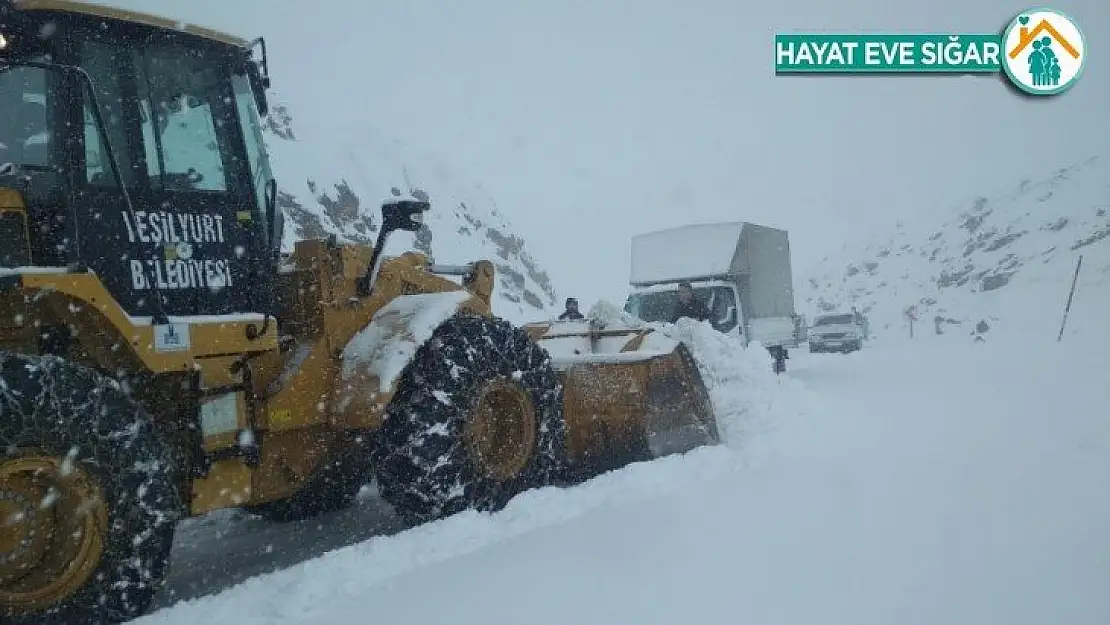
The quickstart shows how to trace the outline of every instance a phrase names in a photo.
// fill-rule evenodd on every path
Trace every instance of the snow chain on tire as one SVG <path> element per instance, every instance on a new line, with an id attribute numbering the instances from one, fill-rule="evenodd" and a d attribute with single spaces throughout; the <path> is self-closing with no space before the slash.
<path id="1" fill-rule="evenodd" d="M 101 527 L 100 554 L 85 582 L 49 606 L 32 609 L 0 603 L 0 621 L 6 625 L 83 624 L 122 622 L 144 614 L 166 577 L 175 524 L 182 511 L 176 487 L 179 467 L 143 409 L 126 395 L 118 383 L 89 369 L 52 356 L 28 356 L 0 352 L 0 467 L 18 465 L 31 455 L 60 459 L 89 476 L 99 492 L 98 506 L 105 511 L 106 526 Z"/>
<path id="2" fill-rule="evenodd" d="M 546 350 L 529 339 L 524 331 L 501 319 L 461 313 L 445 321 L 419 349 L 400 376 L 374 447 L 374 466 L 380 494 L 411 522 L 422 522 L 454 514 L 468 508 L 490 511 L 501 509 L 512 497 L 526 489 L 554 483 L 565 469 L 565 425 L 563 417 L 563 391 Z M 513 385 L 532 402 L 536 424 L 532 452 L 523 470 L 508 480 L 493 479 L 479 470 L 463 438 L 479 395 L 490 382 Z"/>

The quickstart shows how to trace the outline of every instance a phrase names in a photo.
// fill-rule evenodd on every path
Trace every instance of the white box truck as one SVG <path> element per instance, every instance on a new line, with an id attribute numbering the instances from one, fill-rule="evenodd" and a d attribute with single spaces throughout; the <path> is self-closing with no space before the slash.
<path id="1" fill-rule="evenodd" d="M 683 226 L 634 236 L 631 243 L 631 292 L 625 304 L 626 311 L 642 320 L 652 322 L 674 322 L 680 283 L 690 283 L 697 297 L 707 306 L 712 326 L 723 333 L 737 335 L 746 343 L 756 340 L 769 348 L 777 347 L 786 348 L 799 346 L 798 317 L 795 312 L 789 239 L 786 231 L 748 222 L 726 222 Z"/>

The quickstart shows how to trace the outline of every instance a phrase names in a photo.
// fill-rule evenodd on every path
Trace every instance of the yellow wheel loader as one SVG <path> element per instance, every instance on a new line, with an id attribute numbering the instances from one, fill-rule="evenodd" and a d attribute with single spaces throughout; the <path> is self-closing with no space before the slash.
<path id="1" fill-rule="evenodd" d="M 381 496 L 412 521 L 423 522 L 467 509 L 496 510 L 524 489 L 573 480 L 623 462 L 687 449 L 718 440 L 712 410 L 697 368 L 685 347 L 641 329 L 604 327 L 602 323 L 516 327 L 491 314 L 494 268 L 488 260 L 457 267 L 432 266 L 422 254 L 382 255 L 390 233 L 418 230 L 429 203 L 401 198 L 384 204 L 374 247 L 299 240 L 290 255 L 282 255 L 283 222 L 261 130 L 269 81 L 263 40 L 248 41 L 175 21 L 67 0 L 0 0 L 0 621 L 6 625 L 121 622 L 143 614 L 164 582 L 176 521 L 222 508 L 246 508 L 275 520 L 304 518 L 348 505 L 362 484 L 375 480 Z"/>

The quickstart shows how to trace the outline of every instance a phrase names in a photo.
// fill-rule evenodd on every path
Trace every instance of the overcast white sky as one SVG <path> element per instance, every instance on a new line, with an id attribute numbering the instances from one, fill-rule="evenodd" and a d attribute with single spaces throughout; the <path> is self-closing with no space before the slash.
<path id="1" fill-rule="evenodd" d="M 993 79 L 921 77 L 774 77 L 773 34 L 801 30 L 995 32 L 1027 5 L 999 0 L 934 0 L 912 4 L 887 0 L 795 0 L 757 4 L 726 0 L 312 0 L 101 0 L 224 29 L 246 37 L 267 36 L 278 95 L 291 106 L 297 128 L 309 133 L 312 125 L 368 121 L 415 146 L 442 155 L 461 174 L 479 181 L 492 193 L 564 293 L 579 295 L 586 306 L 599 296 L 623 302 L 628 274 L 628 238 L 635 233 L 690 222 L 749 220 L 790 230 L 796 281 L 826 253 L 874 226 L 884 230 L 902 214 L 949 210 L 955 204 L 1095 154 L 1110 156 L 1110 4 L 1105 0 L 1061 0 L 1049 4 L 1074 16 L 1085 33 L 1090 56 L 1080 82 L 1065 95 L 1037 100 L 1019 97 Z"/>

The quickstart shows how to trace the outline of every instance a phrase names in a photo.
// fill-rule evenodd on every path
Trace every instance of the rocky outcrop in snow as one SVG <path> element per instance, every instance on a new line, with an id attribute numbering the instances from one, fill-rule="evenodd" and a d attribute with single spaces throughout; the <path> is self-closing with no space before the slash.
<path id="1" fill-rule="evenodd" d="M 935 333 L 934 323 L 943 331 L 983 334 L 999 323 L 1012 325 L 1018 317 L 1043 320 L 1048 315 L 1057 324 L 1079 254 L 1085 254 L 1082 282 L 1088 289 L 1104 284 L 1110 270 L 1110 161 L 1094 156 L 1039 180 L 1022 180 L 1016 187 L 993 197 L 980 197 L 931 224 L 926 216 L 913 225 L 899 223 L 892 234 L 876 238 L 861 250 L 847 253 L 839 262 L 827 256 L 822 266 L 839 268 L 814 274 L 802 286 L 803 301 L 811 313 L 855 306 L 870 315 L 875 332 L 905 330 L 905 311 L 912 308 L 917 315 L 919 332 Z"/>
<path id="2" fill-rule="evenodd" d="M 292 115 L 282 103 L 273 103 L 264 128 L 280 188 L 278 202 L 287 219 L 285 245 L 290 250 L 296 239 L 336 237 L 340 240 L 371 245 L 376 237 L 382 200 L 393 196 L 426 194 L 433 205 L 424 227 L 414 235 L 397 233 L 386 250 L 389 255 L 416 248 L 442 264 L 459 264 L 485 258 L 495 262 L 498 278 L 494 294 L 494 313 L 518 321 L 549 317 L 556 308 L 557 293 L 548 274 L 528 253 L 525 242 L 498 208 L 493 199 L 481 187 L 456 179 L 446 165 L 434 157 L 425 155 L 367 125 L 326 136 L 304 137 L 294 129 Z"/>

